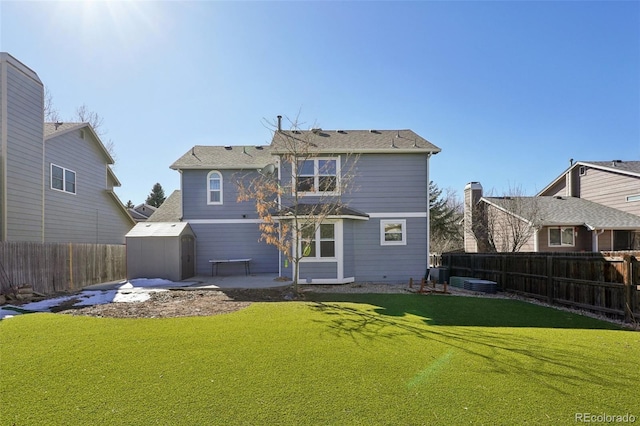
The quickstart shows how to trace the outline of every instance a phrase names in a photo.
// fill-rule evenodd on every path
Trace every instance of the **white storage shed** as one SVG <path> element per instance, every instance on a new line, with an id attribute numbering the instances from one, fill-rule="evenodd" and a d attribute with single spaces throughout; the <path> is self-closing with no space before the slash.
<path id="1" fill-rule="evenodd" d="M 127 279 L 142 278 L 162 278 L 173 281 L 179 281 L 195 276 L 195 235 L 188 222 L 140 222 L 126 235 L 127 259 Z"/>

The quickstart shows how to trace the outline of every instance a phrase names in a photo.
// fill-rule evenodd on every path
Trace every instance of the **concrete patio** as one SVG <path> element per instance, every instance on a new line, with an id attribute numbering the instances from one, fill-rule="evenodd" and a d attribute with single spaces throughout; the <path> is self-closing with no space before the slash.
<path id="1" fill-rule="evenodd" d="M 278 278 L 278 274 L 249 274 L 251 275 L 216 276 L 198 275 L 182 281 L 185 282 L 193 282 L 193 285 L 187 286 L 190 288 L 207 288 L 212 289 L 219 288 L 223 289 L 250 288 L 265 288 L 282 287 L 291 285 L 292 281 L 284 281 Z"/>

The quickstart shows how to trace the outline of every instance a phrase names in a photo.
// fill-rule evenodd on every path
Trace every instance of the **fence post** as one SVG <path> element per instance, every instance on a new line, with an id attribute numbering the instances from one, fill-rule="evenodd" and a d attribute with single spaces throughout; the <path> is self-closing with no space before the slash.
<path id="1" fill-rule="evenodd" d="M 547 281 L 546 286 L 547 300 L 548 304 L 552 305 L 554 300 L 553 293 L 554 295 L 553 288 L 553 256 L 546 256 L 546 265 Z"/>
<path id="2" fill-rule="evenodd" d="M 623 280 L 624 290 L 625 318 L 625 322 L 631 322 L 633 319 L 633 305 L 634 303 L 632 290 L 633 274 L 633 259 L 630 255 L 626 254 L 623 257 Z"/>
<path id="3" fill-rule="evenodd" d="M 506 284 L 507 276 L 507 256 L 505 255 L 500 256 L 501 262 L 501 283 L 499 283 L 499 288 L 504 292 L 507 288 Z"/>

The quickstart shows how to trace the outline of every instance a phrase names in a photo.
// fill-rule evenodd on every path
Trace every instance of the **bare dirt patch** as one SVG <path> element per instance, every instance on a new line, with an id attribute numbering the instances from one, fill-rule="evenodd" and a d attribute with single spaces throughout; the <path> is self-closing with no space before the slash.
<path id="1" fill-rule="evenodd" d="M 280 288 L 278 289 L 241 289 L 219 290 L 173 290 L 157 292 L 152 292 L 150 298 L 144 302 L 120 303 L 112 303 L 81 307 L 73 307 L 68 304 L 58 307 L 55 311 L 66 314 L 99 317 L 122 318 L 167 318 L 197 316 L 208 316 L 234 312 L 247 307 L 253 302 L 267 302 L 304 299 L 302 295 L 295 295 L 291 288 Z"/>

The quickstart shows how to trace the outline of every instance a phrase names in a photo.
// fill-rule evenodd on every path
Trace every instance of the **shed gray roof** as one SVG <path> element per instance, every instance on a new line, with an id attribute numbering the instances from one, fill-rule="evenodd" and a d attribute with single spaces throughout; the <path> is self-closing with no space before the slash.
<path id="1" fill-rule="evenodd" d="M 180 190 L 175 190 L 170 195 L 153 213 L 147 220 L 147 222 L 177 222 L 181 220 L 182 210 L 182 198 Z"/>
<path id="2" fill-rule="evenodd" d="M 265 166 L 273 161 L 270 152 L 270 147 L 266 146 L 246 146 L 235 145 L 233 146 L 195 146 L 186 153 L 169 167 L 176 170 L 185 169 L 257 169 Z"/>
<path id="3" fill-rule="evenodd" d="M 580 198 L 569 197 L 536 196 L 538 197 L 483 197 L 484 200 L 504 210 L 511 212 L 523 209 L 515 208 L 515 203 L 526 203 L 537 209 L 540 217 L 540 225 L 547 226 L 563 225 L 572 226 L 584 225 L 592 229 L 640 229 L 640 216 L 629 213 Z M 524 207 L 525 212 L 528 207 Z"/>
<path id="4" fill-rule="evenodd" d="M 411 130 L 406 129 L 402 130 L 317 130 L 299 131 L 292 130 L 275 132 L 271 144 L 273 153 L 284 153 L 291 152 L 290 144 L 295 143 L 310 144 L 309 150 L 313 152 L 333 153 L 437 153 L 442 150 Z"/>

